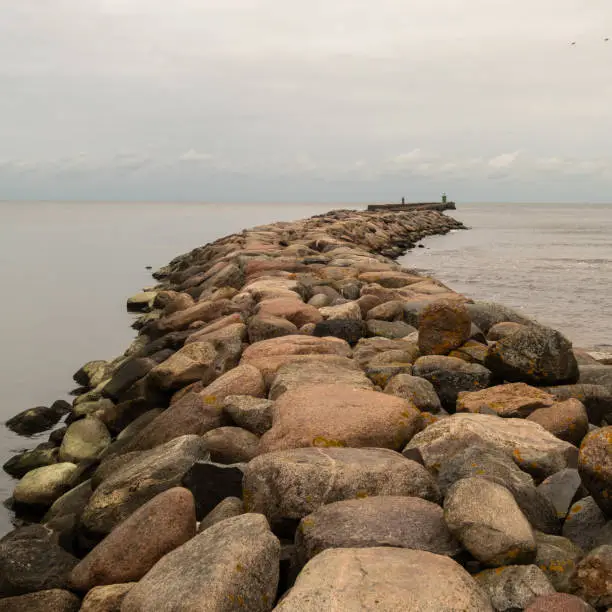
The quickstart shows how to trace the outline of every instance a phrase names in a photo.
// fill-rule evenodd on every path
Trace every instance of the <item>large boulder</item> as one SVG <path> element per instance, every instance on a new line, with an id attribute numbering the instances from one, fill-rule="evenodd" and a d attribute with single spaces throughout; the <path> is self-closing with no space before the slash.
<path id="1" fill-rule="evenodd" d="M 531 563 L 535 558 L 537 546 L 531 526 L 519 508 L 512 494 L 503 486 L 483 478 L 467 478 L 458 481 L 450 488 L 444 501 L 444 518 L 451 531 L 464 547 L 480 562 L 493 566 L 500 566 L 516 563 Z"/>
<path id="2" fill-rule="evenodd" d="M 78 468 L 74 463 L 63 462 L 31 470 L 17 484 L 13 493 L 14 500 L 21 504 L 48 507 L 71 488 L 73 476 Z"/>
<path id="3" fill-rule="evenodd" d="M 583 550 L 564 537 L 536 532 L 537 555 L 534 563 L 544 572 L 557 592 L 572 592 L 571 579 L 578 563 L 584 554 Z"/>
<path id="4" fill-rule="evenodd" d="M 420 355 L 417 345 L 413 342 L 402 340 L 395 340 L 379 337 L 361 339 L 354 350 L 354 360 L 362 369 L 370 363 L 379 355 L 390 351 L 401 351 L 403 355 L 401 362 L 414 363 Z M 399 360 L 396 352 L 393 361 Z"/>
<path id="5" fill-rule="evenodd" d="M 6 427 L 20 435 L 33 435 L 50 429 L 58 423 L 62 416 L 70 412 L 70 405 L 63 400 L 59 400 L 49 407 L 42 406 L 29 409 L 22 412 L 9 419 L 6 423 Z"/>
<path id="6" fill-rule="evenodd" d="M 579 446 L 581 442 L 588 432 L 589 428 L 588 418 L 586 410 L 583 404 L 578 399 L 570 399 L 566 401 L 555 403 L 550 407 L 537 409 L 526 418 L 529 420 L 538 423 L 548 431 L 560 439 Z"/>
<path id="7" fill-rule="evenodd" d="M 284 519 L 300 519 L 315 511 L 323 505 L 337 501 L 380 495 L 398 495 L 418 497 L 438 503 L 440 497 L 439 490 L 434 480 L 424 467 L 388 449 L 329 448 L 303 448 L 262 454 L 246 465 L 243 483 L 243 497 L 247 511 L 263 513 L 272 522 Z"/>
<path id="8" fill-rule="evenodd" d="M 419 315 L 419 350 L 424 355 L 445 355 L 464 344 L 471 337 L 471 320 L 469 312 L 464 304 L 439 301 L 427 306 Z"/>
<path id="9" fill-rule="evenodd" d="M 367 320 L 367 332 L 368 336 L 376 336 L 391 339 L 402 339 L 417 331 L 415 328 L 402 321 L 393 321 Z"/>
<path id="10" fill-rule="evenodd" d="M 474 392 L 461 392 L 458 397 L 456 407 L 458 412 L 493 414 L 508 418 L 525 418 L 535 410 L 552 406 L 554 402 L 554 397 L 540 389 L 521 383 L 512 383 L 497 386 Z"/>
<path id="11" fill-rule="evenodd" d="M 612 545 L 603 545 L 593 550 L 581 560 L 572 579 L 574 592 L 597 609 L 612 606 Z"/>
<path id="12" fill-rule="evenodd" d="M 583 483 L 602 510 L 608 517 L 612 517 L 612 425 L 592 432 L 583 440 L 580 450 L 579 459 L 579 471 Z"/>
<path id="13" fill-rule="evenodd" d="M 223 410 L 235 424 L 257 435 L 262 435 L 272 427 L 272 416 L 273 402 L 270 400 L 255 398 L 251 396 L 239 395 L 232 395 L 225 398 L 223 402 Z"/>
<path id="14" fill-rule="evenodd" d="M 294 586 L 279 603 L 275 610 L 279 612 L 319 612 L 323 610 L 409 610 L 413 612 L 453 612 L 457 610 L 468 612 L 494 612 L 487 595 L 460 565 L 448 557 L 424 551 L 385 547 L 360 549 L 345 548 L 327 550 L 310 560 L 298 577 Z"/>
<path id="15" fill-rule="evenodd" d="M 580 366 L 580 383 L 583 384 L 597 385 L 602 386 L 612 391 L 612 366 L 602 365 Z"/>
<path id="16" fill-rule="evenodd" d="M 195 391 L 187 394 L 154 419 L 128 442 L 123 448 L 123 452 L 151 449 L 181 436 L 190 435 L 196 435 L 200 436 L 227 423 L 219 401 L 210 399 L 205 390 L 200 392 Z"/>
<path id="17" fill-rule="evenodd" d="M 410 402 L 419 410 L 423 412 L 439 413 L 442 409 L 440 400 L 432 384 L 426 379 L 407 374 L 401 373 L 392 377 L 388 384 L 384 387 L 384 393 L 396 396 L 404 399 Z"/>
<path id="18" fill-rule="evenodd" d="M 277 371 L 269 391 L 269 399 L 276 400 L 287 391 L 296 390 L 302 387 L 323 384 L 340 384 L 350 386 L 356 389 L 372 389 L 373 384 L 358 367 L 352 359 L 344 358 L 341 362 L 339 358 L 335 363 L 329 364 L 315 360 L 303 363 L 289 363 L 284 365 Z"/>
<path id="19" fill-rule="evenodd" d="M 406 450 L 419 449 L 425 464 L 429 468 L 437 469 L 447 457 L 470 445 L 476 444 L 493 446 L 514 460 L 521 468 L 537 478 L 544 478 L 562 469 L 576 465 L 578 451 L 575 446 L 560 440 L 535 423 L 521 419 L 504 419 L 489 415 L 460 413 L 439 421 L 431 425 L 415 436 L 407 446 Z"/>
<path id="20" fill-rule="evenodd" d="M 555 590 L 542 570 L 535 565 L 509 565 L 507 566 L 483 571 L 476 575 L 475 579 L 488 595 L 495 610 L 499 612 L 513 612 L 517 610 L 523 610 L 538 597 L 554 594 Z"/>
<path id="21" fill-rule="evenodd" d="M 51 589 L 28 594 L 0 599 L 0 607 L 3 612 L 77 612 L 82 609 L 80 599 L 73 594 L 66 590 L 58 589 Z"/>
<path id="22" fill-rule="evenodd" d="M 461 359 L 454 357 L 432 355 L 419 358 L 413 366 L 413 375 L 424 378 L 432 383 L 441 401 L 444 408 L 454 412 L 458 394 L 463 391 L 476 391 L 489 387 L 492 381 L 491 372 L 481 365 L 469 363 Z"/>
<path id="23" fill-rule="evenodd" d="M 194 498 L 187 489 L 177 487 L 161 493 L 137 510 L 121 523 L 72 570 L 70 581 L 73 588 L 79 591 L 86 592 L 97 586 L 137 581 L 145 575 L 154 564 L 166 554 L 185 543 L 196 535 L 196 520 Z"/>
<path id="24" fill-rule="evenodd" d="M 12 532 L 0 539 L 0 598 L 13 596 L 51 589 L 67 589 L 70 572 L 79 561 L 52 541 L 52 531 L 40 525 L 33 525 Z"/>
<path id="25" fill-rule="evenodd" d="M 386 546 L 424 550 L 438 554 L 451 556 L 460 552 L 461 548 L 448 529 L 444 520 L 442 509 L 437 504 L 415 497 L 385 496 L 377 496 L 367 498 L 341 501 L 325 505 L 301 520 L 296 535 L 297 556 L 302 565 L 317 554 L 328 548 L 366 548 Z"/>
<path id="26" fill-rule="evenodd" d="M 93 494 L 84 510 L 81 520 L 84 527 L 94 534 L 107 534 L 139 508 L 160 493 L 179 485 L 183 477 L 197 460 L 206 457 L 205 445 L 199 436 L 187 435 L 175 439 L 151 450 L 141 452 L 102 481 Z"/>
<path id="27" fill-rule="evenodd" d="M 110 445 L 111 441 L 111 437 L 109 432 L 105 425 L 98 419 L 94 417 L 89 417 L 72 423 L 68 428 L 63 438 L 59 453 L 59 457 L 61 461 L 77 463 L 83 461 L 96 459 L 104 449 Z"/>
<path id="28" fill-rule="evenodd" d="M 577 383 L 579 376 L 578 367 L 570 341 L 557 331 L 540 325 L 528 325 L 491 346 L 485 360 L 485 366 L 501 379 L 513 382 L 524 382 L 536 385 L 560 385 Z"/>
<path id="29" fill-rule="evenodd" d="M 252 612 L 269 612 L 273 608 L 279 576 L 280 543 L 270 531 L 265 518 L 260 515 L 246 514 L 225 520 L 209 528 L 161 559 L 128 594 L 122 604 L 121 612 L 146 612 L 152 610 L 248 610 Z"/>
<path id="30" fill-rule="evenodd" d="M 310 446 L 327 447 L 339 446 L 388 448 L 399 450 L 423 427 L 419 411 L 407 401 L 393 396 L 356 388 L 346 384 L 321 384 L 296 388 L 283 394 L 274 405 L 272 428 L 261 437 L 260 453 Z"/>
<path id="31" fill-rule="evenodd" d="M 210 342 L 194 342 L 186 345 L 168 359 L 157 366 L 149 373 L 148 380 L 150 384 L 164 390 L 173 390 L 178 389 L 193 382 L 200 381 L 204 384 L 208 384 L 213 381 L 217 374 L 216 367 L 217 351 Z"/>
<path id="32" fill-rule="evenodd" d="M 361 310 L 359 306 L 356 302 L 347 302 L 345 303 L 323 307 L 318 310 L 325 320 L 362 320 Z"/>
<path id="33" fill-rule="evenodd" d="M 484 478 L 506 487 L 513 495 L 519 507 L 534 528 L 547 533 L 558 533 L 560 529 L 560 523 L 552 502 L 538 491 L 531 476 L 521 470 L 507 454 L 491 446 L 473 444 L 446 458 L 441 465 L 438 476 L 438 483 L 443 494 L 456 482 L 464 478 Z"/>

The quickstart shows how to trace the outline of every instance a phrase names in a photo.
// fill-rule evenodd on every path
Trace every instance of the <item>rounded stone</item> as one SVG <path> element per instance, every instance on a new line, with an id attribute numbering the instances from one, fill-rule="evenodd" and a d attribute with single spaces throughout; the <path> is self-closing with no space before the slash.
<path id="1" fill-rule="evenodd" d="M 501 566 L 516 563 L 531 563 L 536 557 L 536 543 L 531 526 L 521 511 L 511 493 L 503 486 L 483 478 L 467 478 L 458 481 L 450 488 L 444 502 L 444 517 L 451 531 L 468 551 L 481 562 L 491 566 Z"/>
<path id="2" fill-rule="evenodd" d="M 612 425 L 594 431 L 587 435 L 582 442 L 579 455 L 579 471 L 583 483 L 601 509 L 608 517 L 612 517 Z"/>
<path id="3" fill-rule="evenodd" d="M 31 505 L 49 506 L 70 489 L 73 475 L 78 468 L 74 463 L 64 462 L 35 469 L 27 473 L 14 489 L 13 496 L 16 502 Z"/>
<path id="4" fill-rule="evenodd" d="M 464 344 L 471 337 L 471 318 L 468 310 L 463 304 L 440 301 L 431 304 L 420 313 L 419 322 L 419 349 L 423 355 L 444 355 Z"/>
<path id="5" fill-rule="evenodd" d="M 98 419 L 94 417 L 88 417 L 70 424 L 63 438 L 59 453 L 60 460 L 76 463 L 97 458 L 103 450 L 111 444 L 111 437 L 109 432 L 105 425 Z"/>

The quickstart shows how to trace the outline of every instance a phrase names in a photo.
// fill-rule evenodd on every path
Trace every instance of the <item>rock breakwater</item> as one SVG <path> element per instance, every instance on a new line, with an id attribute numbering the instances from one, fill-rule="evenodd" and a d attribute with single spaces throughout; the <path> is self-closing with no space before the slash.
<path id="1" fill-rule="evenodd" d="M 575 349 L 562 335 L 500 305 L 473 302 L 437 281 L 400 266 L 394 260 L 424 237 L 463 227 L 439 211 L 333 212 L 301 221 L 265 225 L 223 238 L 181 256 L 154 274 L 159 284 L 128 299 L 139 334 L 123 355 L 112 361 L 89 361 L 73 376 L 81 387 L 72 406 L 59 403 L 22 412 L 7 423 L 14 431 L 44 431 L 68 415 L 43 445 L 12 458 L 4 467 L 19 478 L 12 501 L 20 526 L 0 540 L 0 608 L 4 610 L 164 611 L 399 610 L 409 602 L 412 610 L 541 610 L 549 603 L 570 610 L 605 609 L 612 604 L 612 368 Z"/>

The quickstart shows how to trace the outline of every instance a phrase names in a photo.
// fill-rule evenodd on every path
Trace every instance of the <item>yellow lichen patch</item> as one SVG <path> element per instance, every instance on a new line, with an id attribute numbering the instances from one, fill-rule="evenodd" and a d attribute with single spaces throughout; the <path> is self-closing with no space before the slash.
<path id="1" fill-rule="evenodd" d="M 345 441 L 339 440 L 328 439 L 322 436 L 318 436 L 313 439 L 312 444 L 313 447 L 321 447 L 325 448 L 334 447 L 346 447 L 347 445 Z"/>
<path id="2" fill-rule="evenodd" d="M 518 547 L 513 547 L 508 550 L 506 554 L 507 554 L 508 558 L 513 559 L 514 559 L 520 555 L 521 551 Z"/>
<path id="3" fill-rule="evenodd" d="M 253 497 L 251 491 L 247 489 L 243 489 L 243 503 L 246 511 L 248 512 L 251 510 Z"/>
<path id="4" fill-rule="evenodd" d="M 369 497 L 369 493 L 365 491 L 358 491 L 355 496 L 356 496 L 357 499 L 363 499 Z"/>
<path id="5" fill-rule="evenodd" d="M 212 405 L 217 403 L 217 396 L 213 395 L 207 395 L 203 397 L 203 402 L 208 405 Z"/>

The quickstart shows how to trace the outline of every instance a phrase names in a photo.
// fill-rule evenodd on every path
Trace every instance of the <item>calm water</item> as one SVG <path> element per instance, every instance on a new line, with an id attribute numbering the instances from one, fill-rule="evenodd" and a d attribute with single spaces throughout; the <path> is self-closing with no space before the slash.
<path id="1" fill-rule="evenodd" d="M 402 259 L 402 264 L 427 271 L 456 290 L 475 299 L 498 301 L 523 311 L 539 321 L 562 331 L 578 346 L 612 345 L 612 205 L 493 204 L 463 205 L 452 215 L 466 224 L 472 230 L 454 232 L 449 235 L 431 237 L 424 242 L 426 249 L 416 249 Z"/>
<path id="2" fill-rule="evenodd" d="M 0 362 L 0 423 L 21 410 L 65 397 L 74 385 L 70 377 L 86 360 L 110 359 L 123 352 L 134 336 L 125 307 L 125 298 L 153 282 L 145 266 L 160 267 L 178 254 L 242 228 L 278 220 L 291 220 L 325 212 L 334 205 L 231 205 L 24 203 L 0 203 L 0 282 L 4 297 L 0 302 L 0 336 L 4 342 Z M 513 205 L 494 204 L 488 205 L 461 205 L 455 216 L 474 229 L 426 240 L 427 249 L 418 249 L 404 258 L 405 265 L 429 271 L 455 289 L 475 298 L 496 300 L 521 309 L 562 330 L 580 345 L 612 343 L 612 330 L 609 325 L 612 284 L 612 206 Z M 47 439 L 48 433 L 29 441 L 0 427 L 0 463 L 4 463 L 11 455 Z M 0 471 L 0 499 L 9 497 L 15 481 Z M 0 507 L 0 534 L 10 529 L 9 514 Z"/>

